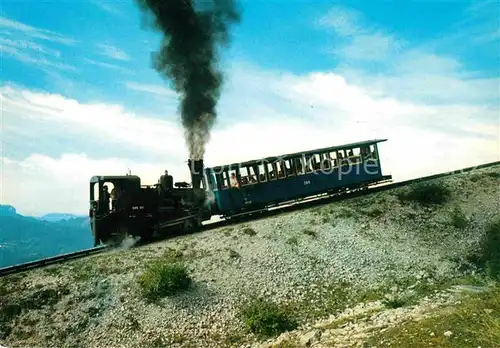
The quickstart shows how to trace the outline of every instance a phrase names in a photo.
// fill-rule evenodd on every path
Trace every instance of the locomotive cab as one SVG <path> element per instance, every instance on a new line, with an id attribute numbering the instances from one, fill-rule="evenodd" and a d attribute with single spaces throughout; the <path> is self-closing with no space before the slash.
<path id="1" fill-rule="evenodd" d="M 141 182 L 139 176 L 129 175 L 124 176 L 93 176 L 90 180 L 90 202 L 89 215 L 91 223 L 92 232 L 94 236 L 94 247 L 101 243 L 106 243 L 113 233 L 112 229 L 108 228 L 111 226 L 120 226 L 118 222 L 122 221 L 128 217 L 128 213 L 132 210 L 132 206 L 139 196 L 141 191 Z"/>
<path id="2" fill-rule="evenodd" d="M 128 175 L 126 176 L 95 176 L 90 179 L 90 217 L 92 218 L 93 214 L 100 215 L 105 215 L 114 211 L 126 209 L 131 200 L 132 197 L 137 196 L 140 191 L 141 185 L 140 178 L 137 176 Z M 113 189 L 116 196 L 116 206 L 113 206 Z"/>

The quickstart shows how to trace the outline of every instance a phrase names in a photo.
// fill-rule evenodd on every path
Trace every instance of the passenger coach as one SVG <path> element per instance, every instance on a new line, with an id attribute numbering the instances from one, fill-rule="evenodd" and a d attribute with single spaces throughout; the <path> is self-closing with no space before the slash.
<path id="1" fill-rule="evenodd" d="M 388 139 L 378 139 L 295 153 L 215 167 L 205 168 L 208 190 L 213 192 L 216 208 L 220 214 L 226 217 L 291 202 L 300 199 L 321 194 L 334 193 L 366 187 L 391 180 L 392 175 L 383 175 L 380 160 L 377 144 Z"/>

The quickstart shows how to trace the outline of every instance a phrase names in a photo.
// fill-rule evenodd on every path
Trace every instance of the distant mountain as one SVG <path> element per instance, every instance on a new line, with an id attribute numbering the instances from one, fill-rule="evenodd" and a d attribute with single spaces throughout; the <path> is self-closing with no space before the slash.
<path id="1" fill-rule="evenodd" d="M 13 206 L 9 205 L 0 205 L 0 216 L 13 216 L 17 215 L 17 211 L 16 210 Z"/>
<path id="2" fill-rule="evenodd" d="M 5 267 L 10 265 L 17 264 L 57 255 L 89 248 L 93 246 L 92 236 L 88 217 L 80 217 L 69 214 L 48 214 L 50 221 L 44 219 L 25 216 L 16 213 L 15 207 L 10 206 L 0 205 L 0 267 Z"/>
<path id="3" fill-rule="evenodd" d="M 52 222 L 54 222 L 64 220 L 68 220 L 74 218 L 84 218 L 87 216 L 83 215 L 78 215 L 63 213 L 49 213 L 38 218 L 41 220 Z"/>

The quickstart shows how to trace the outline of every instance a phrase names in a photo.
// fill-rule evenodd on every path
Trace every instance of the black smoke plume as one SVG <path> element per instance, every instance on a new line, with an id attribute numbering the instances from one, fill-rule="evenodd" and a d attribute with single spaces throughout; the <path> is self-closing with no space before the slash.
<path id="1" fill-rule="evenodd" d="M 217 65 L 218 61 L 217 48 L 221 45 L 227 45 L 229 41 L 228 29 L 231 24 L 239 22 L 240 14 L 233 0 L 136 0 L 143 11 L 149 15 L 153 15 L 153 27 L 162 32 L 163 38 L 160 51 L 156 53 L 154 67 L 163 77 L 169 78 L 173 81 L 175 90 L 181 95 L 180 112 L 191 159 L 202 159 L 205 151 L 205 146 L 210 137 L 210 130 L 216 118 L 216 105 L 219 98 L 223 80 L 223 76 Z"/>

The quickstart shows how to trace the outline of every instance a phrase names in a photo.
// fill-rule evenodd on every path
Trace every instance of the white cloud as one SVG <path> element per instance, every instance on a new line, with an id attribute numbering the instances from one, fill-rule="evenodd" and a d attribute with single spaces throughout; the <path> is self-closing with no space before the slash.
<path id="1" fill-rule="evenodd" d="M 77 41 L 64 35 L 58 33 L 47 29 L 37 28 L 24 24 L 20 22 L 3 17 L 0 17 L 0 28 L 5 29 L 4 34 L 11 35 L 22 35 L 36 39 L 39 39 L 67 45 L 71 45 L 76 43 Z"/>
<path id="2" fill-rule="evenodd" d="M 350 64 L 352 61 L 357 62 L 383 62 L 390 61 L 404 49 L 408 43 L 402 39 L 375 26 L 366 23 L 361 12 L 356 10 L 339 6 L 334 6 L 330 11 L 319 19 L 317 23 L 321 29 L 326 29 L 331 32 L 336 36 L 334 48 L 329 51 L 337 58 Z"/>
<path id="3" fill-rule="evenodd" d="M 115 64 L 108 63 L 94 60 L 86 58 L 84 58 L 83 61 L 89 64 L 90 64 L 101 67 L 102 68 L 114 70 L 129 74 L 133 74 L 133 71 L 117 65 Z"/>
<path id="4" fill-rule="evenodd" d="M 0 26 L 3 36 L 0 40 L 0 51 L 2 55 L 9 56 L 29 65 L 36 66 L 46 71 L 53 69 L 69 71 L 76 71 L 75 67 L 69 64 L 62 59 L 61 51 L 47 46 L 50 44 L 74 45 L 77 41 L 65 36 L 50 30 L 33 27 L 4 17 L 0 17 Z"/>
<path id="5" fill-rule="evenodd" d="M 396 52 L 400 51 L 404 47 L 404 43 L 397 40 L 395 37 L 378 32 L 377 33 L 357 35 L 353 37 L 350 43 L 337 49 L 332 50 L 332 53 L 346 60 L 369 61 L 382 61 L 388 59 Z"/>
<path id="6" fill-rule="evenodd" d="M 320 17 L 317 23 L 320 27 L 333 29 L 339 36 L 350 36 L 361 33 L 363 31 L 359 24 L 360 19 L 361 21 L 361 16 L 360 12 L 355 10 L 340 6 L 333 6 L 324 16 Z"/>
<path id="7" fill-rule="evenodd" d="M 19 61 L 33 65 L 37 65 L 46 68 L 54 68 L 63 70 L 68 71 L 76 71 L 77 69 L 71 65 L 49 59 L 46 57 L 39 55 L 33 56 L 31 52 L 26 54 L 27 49 L 20 49 L 13 45 L 8 44 L 4 42 L 0 44 L 0 52 L 11 56 Z M 26 47 L 33 50 L 34 45 Z M 43 49 L 44 51 L 40 50 L 41 54 L 48 49 Z"/>
<path id="8" fill-rule="evenodd" d="M 164 155 L 167 150 L 172 154 L 182 136 L 176 125 L 170 122 L 151 119 L 142 119 L 137 115 L 126 112 L 120 105 L 94 104 L 84 104 L 72 99 L 68 99 L 60 95 L 33 92 L 25 90 L 20 90 L 8 85 L 2 88 L 2 98 L 4 118 L 5 123 L 23 123 L 29 126 L 30 122 L 39 121 L 48 126 L 76 128 L 84 136 L 90 139 L 105 139 L 111 143 L 122 143 L 131 145 Z"/>
<path id="9" fill-rule="evenodd" d="M 330 50 L 333 55 L 347 62 L 353 61 L 383 61 L 392 58 L 392 55 L 397 54 L 408 44 L 405 41 L 373 25 L 369 25 L 365 20 L 362 13 L 356 10 L 350 8 L 339 6 L 334 6 L 323 16 L 319 18 L 317 25 L 321 28 L 333 32 L 337 38 L 334 45 L 335 48 Z"/>
<path id="10" fill-rule="evenodd" d="M 0 38 L 0 43 L 3 47 L 3 45 L 13 47 L 20 49 L 27 49 L 35 51 L 41 53 L 48 54 L 52 55 L 59 58 L 61 54 L 60 50 L 51 49 L 43 46 L 32 41 L 24 40 L 13 40 L 5 38 Z"/>
<path id="11" fill-rule="evenodd" d="M 112 45 L 106 44 L 98 44 L 97 47 L 99 48 L 99 52 L 100 54 L 117 60 L 126 61 L 130 60 L 130 57 L 122 50 Z"/>
<path id="12" fill-rule="evenodd" d="M 163 97 L 172 98 L 177 98 L 178 94 L 173 90 L 162 86 L 151 84 L 146 84 L 131 82 L 130 81 L 124 83 L 127 88 L 132 90 L 158 95 Z"/>
<path id="13" fill-rule="evenodd" d="M 412 102 L 417 102 L 432 105 L 447 103 L 464 105 L 468 104 L 497 106 L 500 95 L 498 74 L 493 77 L 480 77 L 478 72 L 468 71 L 457 55 L 436 54 L 434 50 L 443 48 L 438 45 L 449 39 L 440 39 L 434 42 L 413 44 L 395 34 L 366 21 L 359 11 L 341 7 L 335 7 L 319 21 L 322 28 L 332 29 L 335 34 L 340 37 L 335 43 L 335 49 L 331 50 L 337 60 L 337 73 L 346 78 L 349 83 L 364 87 L 373 96 L 387 96 Z M 471 12 L 485 11 L 492 3 L 483 3 L 479 6 L 471 6 Z M 479 35 L 477 22 L 469 26 L 475 28 L 474 37 Z M 485 21 L 484 12 L 481 19 Z"/>
<path id="14" fill-rule="evenodd" d="M 114 6 L 109 3 L 106 2 L 101 0 L 90 0 L 90 4 L 91 3 L 100 8 L 100 9 L 113 15 L 122 17 L 123 15 L 123 13 Z"/>
<path id="15" fill-rule="evenodd" d="M 466 9 L 465 13 L 466 15 L 464 19 L 457 24 L 457 32 L 458 38 L 469 39 L 472 44 L 487 44 L 496 41 L 498 46 L 498 41 L 500 38 L 500 31 L 498 17 L 498 1 L 494 0 L 490 1 L 478 1 L 472 2 Z"/>

